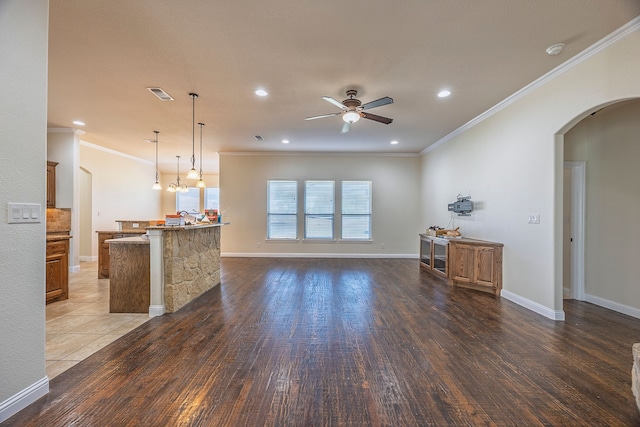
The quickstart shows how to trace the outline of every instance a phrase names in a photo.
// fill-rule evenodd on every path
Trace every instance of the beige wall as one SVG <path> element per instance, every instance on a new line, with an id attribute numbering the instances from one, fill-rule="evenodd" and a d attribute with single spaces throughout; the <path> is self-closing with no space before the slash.
<path id="1" fill-rule="evenodd" d="M 640 244 L 640 221 L 635 220 L 640 210 L 640 168 L 638 164 L 640 157 L 640 100 L 634 100 L 616 104 L 584 119 L 565 135 L 565 160 L 586 161 L 585 258 L 585 292 L 588 296 L 594 296 L 635 308 L 640 311 L 640 293 L 638 288 Z"/>
<path id="2" fill-rule="evenodd" d="M 318 255 L 347 256 L 358 254 L 365 256 L 416 256 L 418 251 L 419 215 L 419 200 L 420 160 L 418 156 L 337 155 L 305 155 L 301 154 L 281 155 L 240 155 L 228 153 L 220 153 L 220 177 L 221 206 L 224 221 L 230 221 L 231 225 L 222 228 L 221 250 L 223 254 L 254 255 Z M 275 242 L 266 240 L 266 191 L 268 179 L 285 179 L 298 180 L 300 189 L 306 179 L 335 179 L 337 188 L 342 180 L 371 180 L 373 193 L 372 201 L 373 211 L 372 243 L 334 242 L 321 243 L 301 240 L 294 242 Z M 299 231 L 301 227 L 302 216 L 299 216 Z"/>
<path id="3" fill-rule="evenodd" d="M 504 296 L 552 318 L 565 318 L 562 309 L 562 210 L 563 132 L 599 106 L 622 99 L 640 96 L 640 82 L 637 71 L 640 67 L 640 32 L 636 21 L 635 26 L 582 60 L 542 81 L 493 115 L 424 155 L 422 165 L 422 226 L 434 223 L 445 224 L 449 217 L 444 207 L 457 193 L 468 191 L 480 208 L 469 218 L 460 222 L 461 230 L 465 235 L 504 243 Z M 540 225 L 527 224 L 528 213 L 540 213 Z"/>
<path id="4" fill-rule="evenodd" d="M 45 317 L 44 313 L 45 271 L 45 234 L 46 200 L 45 191 L 46 173 L 47 59 L 48 5 L 47 0 L 1 0 L 0 5 L 0 135 L 0 233 L 0 324 L 0 421 L 8 417 L 31 399 L 39 397 L 49 389 L 45 371 Z M 7 224 L 7 202 L 36 203 L 41 204 L 42 222 L 31 224 Z"/>
<path id="5" fill-rule="evenodd" d="M 104 230 L 117 230 L 116 220 L 137 220 L 158 219 L 161 215 L 161 192 L 150 189 L 155 180 L 155 163 L 124 155 L 108 150 L 104 150 L 82 141 L 80 145 L 80 166 L 92 175 L 92 249 L 92 256 L 97 256 L 97 237 L 95 231 Z"/>

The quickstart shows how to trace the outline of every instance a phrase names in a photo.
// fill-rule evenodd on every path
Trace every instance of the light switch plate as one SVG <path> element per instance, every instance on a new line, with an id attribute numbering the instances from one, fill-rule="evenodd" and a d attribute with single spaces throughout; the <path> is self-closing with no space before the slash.
<path id="1" fill-rule="evenodd" d="M 31 203 L 13 203 L 9 202 L 8 206 L 7 223 L 41 223 L 41 204 Z"/>

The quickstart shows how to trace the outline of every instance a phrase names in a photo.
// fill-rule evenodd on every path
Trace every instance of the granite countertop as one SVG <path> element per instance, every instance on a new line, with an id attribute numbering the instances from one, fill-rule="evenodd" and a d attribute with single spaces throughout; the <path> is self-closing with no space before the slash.
<path id="1" fill-rule="evenodd" d="M 199 223 L 195 225 L 173 226 L 151 226 L 146 228 L 149 230 L 184 230 L 201 229 L 215 227 L 219 227 L 224 225 L 228 225 L 231 223 Z"/>
<path id="2" fill-rule="evenodd" d="M 149 244 L 149 239 L 146 237 L 139 236 L 135 237 L 127 237 L 115 239 L 109 239 L 105 240 L 106 243 L 113 244 Z"/>
<path id="3" fill-rule="evenodd" d="M 145 234 L 147 230 L 143 229 L 135 229 L 131 230 L 96 230 L 96 233 L 107 233 L 126 234 Z"/>

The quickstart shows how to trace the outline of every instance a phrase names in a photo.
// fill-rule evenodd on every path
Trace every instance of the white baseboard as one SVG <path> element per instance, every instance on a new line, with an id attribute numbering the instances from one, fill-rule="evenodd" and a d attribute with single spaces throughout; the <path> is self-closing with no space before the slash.
<path id="1" fill-rule="evenodd" d="M 154 317 L 163 315 L 165 312 L 165 306 L 163 305 L 150 305 L 149 308 L 149 317 Z"/>
<path id="2" fill-rule="evenodd" d="M 593 295 L 585 294 L 585 301 L 620 313 L 636 318 L 640 318 L 640 309 L 616 302 L 612 301 Z"/>
<path id="3" fill-rule="evenodd" d="M 532 311 L 550 319 L 557 321 L 565 321 L 565 314 L 563 310 L 554 310 L 512 292 L 503 289 L 501 292 L 501 297 L 502 297 Z"/>
<path id="4" fill-rule="evenodd" d="M 79 256 L 79 261 L 82 262 L 94 262 L 98 260 L 98 257 L 96 256 Z"/>
<path id="5" fill-rule="evenodd" d="M 74 265 L 76 266 L 70 266 L 69 268 L 69 272 L 79 272 L 80 270 L 80 266 L 78 265 Z"/>
<path id="6" fill-rule="evenodd" d="M 393 254 L 371 253 L 258 253 L 236 252 L 223 252 L 220 257 L 252 257 L 261 258 L 265 257 L 276 258 L 357 258 L 402 259 L 419 259 L 419 254 Z"/>
<path id="7" fill-rule="evenodd" d="M 23 390 L 1 403 L 0 404 L 0 423 L 11 417 L 49 392 L 49 379 L 45 375 L 45 377 Z"/>

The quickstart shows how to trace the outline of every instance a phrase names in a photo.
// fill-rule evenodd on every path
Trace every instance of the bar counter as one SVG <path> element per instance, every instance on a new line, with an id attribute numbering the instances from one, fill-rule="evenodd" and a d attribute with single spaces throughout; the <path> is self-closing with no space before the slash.
<path id="1" fill-rule="evenodd" d="M 149 316 L 161 315 L 167 312 L 175 312 L 208 290 L 220 284 L 220 227 L 226 224 L 220 223 L 179 226 L 152 226 L 146 228 L 150 244 L 150 297 Z"/>

